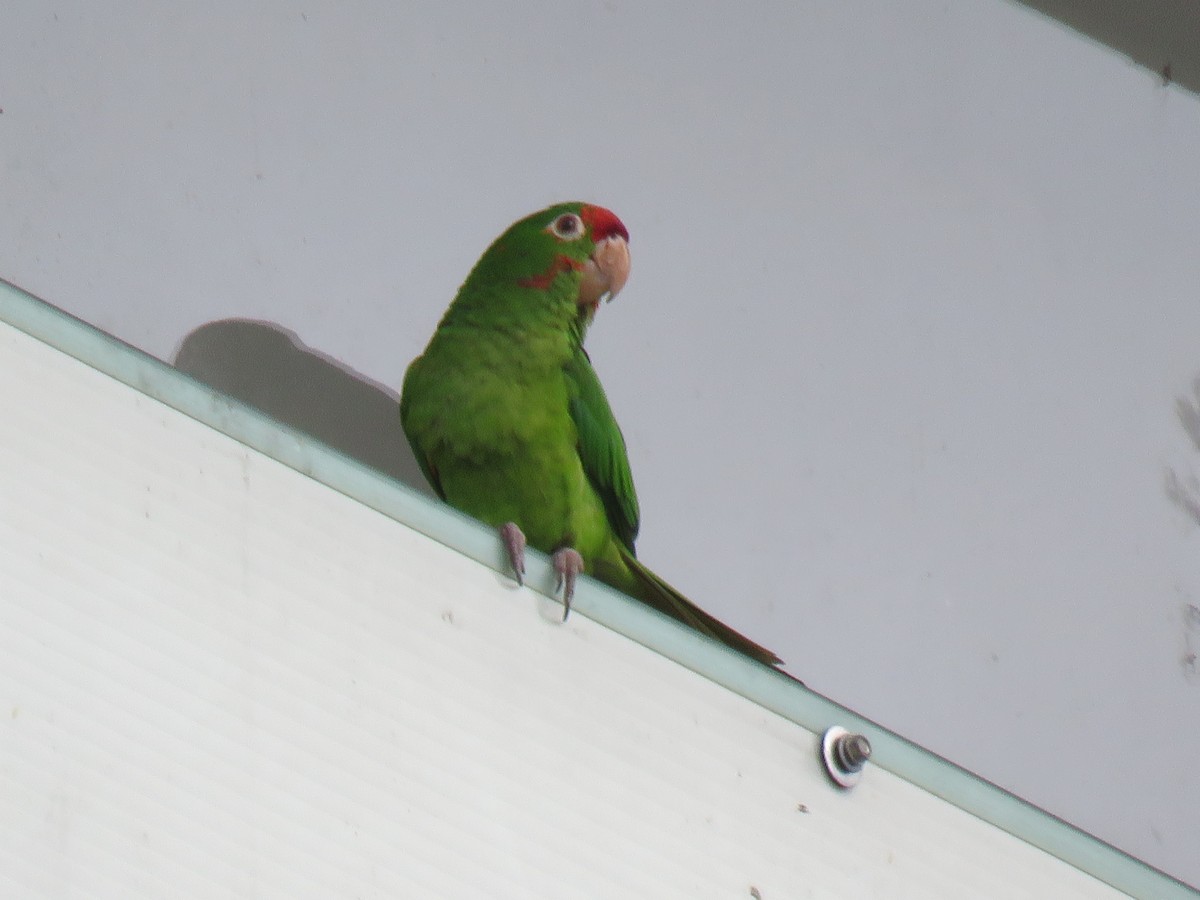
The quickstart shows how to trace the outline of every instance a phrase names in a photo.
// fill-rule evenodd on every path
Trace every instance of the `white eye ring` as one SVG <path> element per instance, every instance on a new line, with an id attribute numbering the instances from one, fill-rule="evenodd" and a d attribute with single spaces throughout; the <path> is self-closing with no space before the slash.
<path id="1" fill-rule="evenodd" d="M 548 230 L 557 237 L 563 240 L 577 240 L 585 234 L 585 226 L 580 216 L 574 213 L 564 213 L 557 217 L 550 225 Z"/>

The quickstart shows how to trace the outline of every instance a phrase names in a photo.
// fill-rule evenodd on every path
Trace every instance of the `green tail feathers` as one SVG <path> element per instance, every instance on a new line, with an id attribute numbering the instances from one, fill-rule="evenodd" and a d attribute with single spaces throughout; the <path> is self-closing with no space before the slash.
<path id="1" fill-rule="evenodd" d="M 702 610 L 627 552 L 623 552 L 622 557 L 634 581 L 633 595 L 647 604 L 701 633 L 709 636 L 765 664 L 773 666 L 782 665 L 783 661 L 774 653 L 757 644 Z"/>

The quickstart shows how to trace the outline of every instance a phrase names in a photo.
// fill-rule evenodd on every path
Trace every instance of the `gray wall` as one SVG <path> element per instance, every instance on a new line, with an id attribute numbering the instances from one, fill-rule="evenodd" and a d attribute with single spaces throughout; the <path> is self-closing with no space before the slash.
<path id="1" fill-rule="evenodd" d="M 0 6 L 0 275 L 144 349 L 198 373 L 402 477 L 412 477 L 388 398 L 478 253 L 512 219 L 557 199 L 585 198 L 614 208 L 631 230 L 635 273 L 621 298 L 603 309 L 588 346 L 626 433 L 644 512 L 640 557 L 708 609 L 780 652 L 807 684 L 1174 874 L 1200 883 L 1200 784 L 1189 763 L 1200 740 L 1200 387 L 1198 99 L 1027 10 L 994 0 L 918 2 L 642 6 L 556 2 L 512 10 L 453 5 L 221 3 L 202 8 L 19 2 Z"/>

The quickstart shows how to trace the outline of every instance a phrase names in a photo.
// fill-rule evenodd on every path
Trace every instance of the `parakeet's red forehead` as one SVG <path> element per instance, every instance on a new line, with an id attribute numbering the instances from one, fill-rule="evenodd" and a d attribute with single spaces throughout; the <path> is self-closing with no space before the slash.
<path id="1" fill-rule="evenodd" d="M 594 241 L 598 242 L 612 235 L 618 235 L 628 242 L 629 236 L 627 229 L 618 217 L 611 211 L 603 207 L 586 204 L 580 206 L 579 215 L 589 230 Z"/>

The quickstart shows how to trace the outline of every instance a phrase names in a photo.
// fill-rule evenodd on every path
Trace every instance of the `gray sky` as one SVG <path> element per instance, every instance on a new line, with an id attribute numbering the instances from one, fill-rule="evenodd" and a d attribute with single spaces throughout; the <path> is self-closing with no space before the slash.
<path id="1" fill-rule="evenodd" d="M 446 5 L 345 4 L 325 10 L 284 2 L 196 9 L 15 2 L 0 11 L 0 275 L 165 360 L 196 326 L 229 316 L 270 320 L 367 377 L 396 387 L 479 252 L 512 220 L 558 199 L 588 199 L 616 210 L 632 232 L 633 278 L 595 325 L 588 345 L 626 435 L 643 510 L 640 558 L 706 608 L 778 651 L 810 686 L 1179 877 L 1200 883 L 1200 785 L 1187 764 L 1200 740 L 1200 674 L 1186 656 L 1199 651 L 1200 525 L 1168 496 L 1169 478 L 1199 497 L 1200 454 L 1176 412 L 1200 372 L 1200 255 L 1195 252 L 1200 104 L 1108 51 L 1003 0 L 914 3 L 708 5 L 545 3 L 516 13 Z"/>

